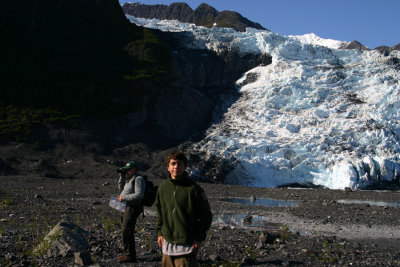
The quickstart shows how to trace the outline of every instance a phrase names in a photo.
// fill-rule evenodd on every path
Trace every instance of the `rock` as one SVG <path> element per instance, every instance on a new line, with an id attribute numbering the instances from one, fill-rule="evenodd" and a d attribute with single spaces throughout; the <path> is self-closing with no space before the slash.
<path id="1" fill-rule="evenodd" d="M 43 201 L 43 196 L 42 196 L 39 194 L 35 194 L 34 197 L 36 199 L 42 199 Z"/>
<path id="2" fill-rule="evenodd" d="M 256 197 L 252 195 L 251 197 L 250 195 L 250 202 L 253 203 L 256 201 Z"/>
<path id="3" fill-rule="evenodd" d="M 4 159 L 0 158 L 0 175 L 6 175 L 15 174 L 16 172 L 13 168 L 7 161 L 8 160 Z"/>
<path id="4" fill-rule="evenodd" d="M 249 257 L 246 257 L 242 259 L 241 263 L 247 265 L 245 264 L 250 264 L 254 262 L 254 260 L 253 259 Z"/>
<path id="5" fill-rule="evenodd" d="M 273 244 L 276 238 L 280 236 L 278 235 L 273 235 L 267 232 L 261 232 L 260 236 L 259 237 L 259 242 L 266 244 Z"/>
<path id="6" fill-rule="evenodd" d="M 76 263 L 82 266 L 88 265 L 93 263 L 93 261 L 89 252 L 85 251 L 80 251 L 82 252 L 75 252 L 74 255 L 75 259 L 75 263 Z"/>
<path id="7" fill-rule="evenodd" d="M 256 248 L 259 249 L 263 249 L 265 244 L 263 243 L 265 242 L 259 242 L 256 244 Z"/>
<path id="8" fill-rule="evenodd" d="M 247 216 L 243 219 L 243 223 L 246 224 L 252 224 L 252 217 L 253 216 L 249 215 Z"/>
<path id="9" fill-rule="evenodd" d="M 221 257 L 220 256 L 216 254 L 212 254 L 210 257 L 210 260 L 214 262 L 220 261 L 221 259 Z"/>
<path id="10" fill-rule="evenodd" d="M 366 50 L 370 50 L 370 49 L 359 42 L 355 40 L 351 41 L 353 42 L 347 43 L 346 43 L 340 46 L 339 49 L 356 49 L 366 51 Z"/>
<path id="11" fill-rule="evenodd" d="M 85 251 L 89 249 L 89 245 L 86 240 L 87 232 L 75 224 L 70 222 L 59 222 L 46 236 L 44 239 L 34 250 L 36 254 L 41 255 L 48 254 L 46 255 L 56 257 L 61 255 L 61 256 L 65 257 L 75 252 Z"/>
<path id="12" fill-rule="evenodd" d="M 166 5 L 149 5 L 138 3 L 124 3 L 122 7 L 124 12 L 127 14 L 137 17 L 152 19 L 156 18 L 162 20 L 166 19 L 173 20 L 177 20 L 182 22 L 193 23 L 199 26 L 203 26 L 211 28 L 214 25 L 224 27 L 230 27 L 235 29 L 235 30 L 244 32 L 247 26 L 258 29 L 265 30 L 259 23 L 253 22 L 247 19 L 238 13 L 231 11 L 226 11 L 219 12 L 214 8 L 204 3 L 200 4 L 194 11 L 187 3 L 173 3 L 168 6 Z"/>

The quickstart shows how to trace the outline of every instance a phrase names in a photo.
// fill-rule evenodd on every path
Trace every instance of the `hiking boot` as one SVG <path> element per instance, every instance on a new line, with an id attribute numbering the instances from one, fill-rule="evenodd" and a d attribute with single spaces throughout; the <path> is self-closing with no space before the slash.
<path id="1" fill-rule="evenodd" d="M 121 255 L 123 256 L 119 256 L 118 259 L 120 263 L 136 262 L 136 259 L 135 259 L 128 255 Z"/>

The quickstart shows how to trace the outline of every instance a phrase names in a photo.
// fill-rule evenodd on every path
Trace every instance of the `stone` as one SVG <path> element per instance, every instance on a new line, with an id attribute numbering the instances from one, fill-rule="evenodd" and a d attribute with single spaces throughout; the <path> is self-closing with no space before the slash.
<path id="1" fill-rule="evenodd" d="M 210 260 L 214 262 L 220 261 L 221 259 L 221 257 L 220 256 L 216 254 L 212 254 L 210 257 Z"/>
<path id="2" fill-rule="evenodd" d="M 261 249 L 264 248 L 264 242 L 257 242 L 256 247 L 257 249 Z"/>
<path id="3" fill-rule="evenodd" d="M 70 222 L 63 221 L 58 223 L 46 236 L 42 242 L 35 248 L 35 253 L 39 254 L 43 254 L 45 253 L 49 256 L 54 256 L 52 257 L 60 256 L 65 257 L 75 252 L 85 251 L 89 249 L 89 245 L 86 239 L 89 234 L 84 230 L 75 224 Z"/>
<path id="4" fill-rule="evenodd" d="M 243 223 L 246 224 L 252 224 L 252 217 L 253 216 L 249 215 L 247 216 L 243 219 Z"/>
<path id="5" fill-rule="evenodd" d="M 36 199 L 43 199 L 43 196 L 39 194 L 35 194 L 34 197 Z"/>
<path id="6" fill-rule="evenodd" d="M 89 252 L 85 251 L 80 251 L 82 252 L 75 252 L 74 255 L 75 259 L 75 263 L 76 263 L 82 266 L 88 265 L 93 263 L 93 261 Z"/>
<path id="7" fill-rule="evenodd" d="M 276 235 L 273 235 L 268 232 L 262 232 L 259 237 L 259 242 L 266 244 L 273 244 L 276 238 L 280 236 Z"/>

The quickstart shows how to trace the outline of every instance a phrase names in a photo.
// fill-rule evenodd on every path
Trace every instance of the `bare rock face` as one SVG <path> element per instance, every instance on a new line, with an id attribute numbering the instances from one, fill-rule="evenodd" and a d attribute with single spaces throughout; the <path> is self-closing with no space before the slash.
<path id="1" fill-rule="evenodd" d="M 162 20 L 165 19 L 169 20 L 176 19 L 184 22 L 188 21 L 189 17 L 193 12 L 193 11 L 189 5 L 185 3 L 173 3 L 169 6 L 165 5 L 149 5 L 138 3 L 126 3 L 122 6 L 125 13 L 136 17 L 147 18 L 157 18 Z"/>
<path id="2" fill-rule="evenodd" d="M 386 46 L 380 46 L 378 47 L 377 47 L 373 50 L 377 50 L 382 54 L 386 56 L 388 56 L 390 53 L 392 49 L 390 47 Z"/>
<path id="3" fill-rule="evenodd" d="M 122 6 L 124 13 L 137 17 L 151 19 L 155 18 L 162 20 L 166 19 L 169 20 L 176 20 L 188 23 L 193 23 L 199 26 L 203 26 L 211 28 L 214 24 L 219 27 L 230 27 L 238 31 L 245 31 L 245 27 L 250 27 L 263 30 L 267 30 L 259 24 L 251 21 L 236 12 L 230 11 L 225 11 L 219 12 L 214 8 L 204 3 L 200 5 L 193 11 L 187 3 L 173 3 L 169 6 L 165 5 L 147 5 L 139 3 L 126 3 Z"/>
<path id="4" fill-rule="evenodd" d="M 381 46 L 374 48 L 374 50 L 378 50 L 379 52 L 385 56 L 389 56 L 391 52 L 395 50 L 399 50 L 400 52 L 400 44 L 398 44 L 392 47 L 385 46 Z"/>
<path id="5" fill-rule="evenodd" d="M 78 226 L 73 223 L 69 222 L 59 222 L 46 236 L 42 242 L 35 248 L 35 253 L 39 255 L 49 255 L 55 257 L 60 256 L 65 257 L 74 253 L 78 253 L 89 249 L 89 245 L 86 239 L 88 233 L 84 230 Z"/>
<path id="6" fill-rule="evenodd" d="M 367 50 L 371 50 L 359 42 L 355 40 L 353 41 L 349 43 L 347 43 L 339 47 L 339 49 L 352 49 Z"/>
<path id="7" fill-rule="evenodd" d="M 272 62 L 271 56 L 260 54 L 253 54 L 241 55 L 235 51 L 222 51 L 218 54 L 209 50 L 191 49 L 183 48 L 182 42 L 192 42 L 191 37 L 184 33 L 160 33 L 168 45 L 171 52 L 173 76 L 177 78 L 171 84 L 171 89 L 160 94 L 152 111 L 152 119 L 168 138 L 172 138 L 184 140 L 193 135 L 206 129 L 211 121 L 214 109 L 220 105 L 221 94 L 236 92 L 235 85 L 235 81 L 240 78 L 243 73 L 257 66 L 262 64 L 266 65 Z"/>

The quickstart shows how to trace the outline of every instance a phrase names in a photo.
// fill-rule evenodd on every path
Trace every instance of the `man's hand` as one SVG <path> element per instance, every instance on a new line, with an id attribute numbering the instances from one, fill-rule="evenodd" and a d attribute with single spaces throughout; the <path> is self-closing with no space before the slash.
<path id="1" fill-rule="evenodd" d="M 162 247 L 163 243 L 164 243 L 164 239 L 163 236 L 159 236 L 157 242 L 160 247 Z"/>
<path id="2" fill-rule="evenodd" d="M 117 197 L 118 199 L 121 203 L 124 199 L 122 195 L 118 196 Z"/>

